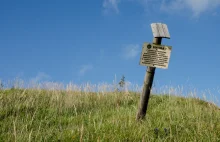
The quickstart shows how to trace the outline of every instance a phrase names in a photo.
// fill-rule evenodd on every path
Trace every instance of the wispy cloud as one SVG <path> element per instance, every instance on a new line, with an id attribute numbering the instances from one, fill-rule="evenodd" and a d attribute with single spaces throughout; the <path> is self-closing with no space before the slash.
<path id="1" fill-rule="evenodd" d="M 218 16 L 218 13 L 217 12 L 213 12 L 212 15 L 213 16 Z"/>
<path id="2" fill-rule="evenodd" d="M 31 82 L 34 83 L 39 83 L 41 81 L 49 80 L 51 77 L 47 74 L 43 72 L 39 72 L 36 76 L 36 77 L 31 78 Z"/>
<path id="3" fill-rule="evenodd" d="M 120 2 L 120 0 L 104 0 L 103 3 L 104 13 L 107 13 L 111 11 L 118 13 L 119 13 L 119 10 L 118 5 Z"/>
<path id="4" fill-rule="evenodd" d="M 136 57 L 140 52 L 140 48 L 138 44 L 131 44 L 127 45 L 123 48 L 122 53 L 124 59 L 132 59 Z"/>
<path id="5" fill-rule="evenodd" d="M 190 10 L 193 14 L 194 17 L 198 17 L 203 13 L 212 11 L 211 12 L 211 14 L 216 12 L 215 10 L 220 7 L 220 0 L 104 0 L 103 3 L 104 13 L 107 13 L 111 11 L 118 13 L 119 13 L 119 9 L 118 7 L 119 3 L 124 2 L 135 2 L 139 3 L 144 6 L 144 7 L 148 12 L 152 12 L 151 8 L 156 9 L 154 8 L 158 9 L 160 6 L 160 9 L 162 12 L 173 13 L 177 11 L 186 10 Z"/>
<path id="6" fill-rule="evenodd" d="M 172 12 L 178 10 L 189 9 L 193 12 L 193 16 L 196 17 L 200 16 L 201 14 L 210 10 L 214 11 L 214 10 L 220 6 L 220 0 L 168 0 L 163 0 L 161 4 L 161 10 L 169 12 Z"/>
<path id="7" fill-rule="evenodd" d="M 81 76 L 85 75 L 86 72 L 92 69 L 93 69 L 93 65 L 89 64 L 87 65 L 83 65 L 80 67 L 79 74 Z"/>

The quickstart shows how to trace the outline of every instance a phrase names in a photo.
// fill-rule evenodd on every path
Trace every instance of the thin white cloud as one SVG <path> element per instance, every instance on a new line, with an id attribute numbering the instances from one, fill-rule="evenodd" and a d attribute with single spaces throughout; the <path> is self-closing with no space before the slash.
<path id="1" fill-rule="evenodd" d="M 47 74 L 43 72 L 39 72 L 36 76 L 36 77 L 31 78 L 31 82 L 34 83 L 39 83 L 41 81 L 49 80 L 51 77 Z"/>
<path id="2" fill-rule="evenodd" d="M 89 65 L 91 64 L 87 65 L 82 65 L 80 68 L 79 75 L 81 76 L 85 75 L 86 72 L 92 69 L 93 69 L 93 65 Z"/>
<path id="3" fill-rule="evenodd" d="M 161 9 L 162 11 L 173 12 L 177 10 L 189 9 L 193 12 L 193 16 L 197 17 L 201 15 L 201 14 L 210 10 L 214 10 L 213 11 L 220 6 L 220 0 L 168 0 L 163 0 L 161 4 Z"/>
<path id="4" fill-rule="evenodd" d="M 104 12 L 107 13 L 111 11 L 113 11 L 117 13 L 119 13 L 119 9 L 118 7 L 119 3 L 124 2 L 135 2 L 139 3 L 144 6 L 144 7 L 148 12 L 152 12 L 152 9 L 159 9 L 159 6 L 162 12 L 175 13 L 178 11 L 188 10 L 192 12 L 194 17 L 198 17 L 202 14 L 206 12 L 211 12 L 211 15 L 216 12 L 216 9 L 220 7 L 220 0 L 104 0 L 103 3 Z"/>
<path id="5" fill-rule="evenodd" d="M 213 16 L 218 16 L 218 13 L 217 12 L 213 12 L 212 15 Z"/>
<path id="6" fill-rule="evenodd" d="M 124 47 L 122 52 L 124 52 L 122 54 L 124 59 L 133 59 L 134 58 L 140 53 L 140 49 L 138 44 L 130 44 Z"/>
<path id="7" fill-rule="evenodd" d="M 24 72 L 18 72 L 16 76 L 16 77 L 21 78 L 25 77 L 24 76 Z"/>
<path id="8" fill-rule="evenodd" d="M 103 3 L 104 13 L 108 13 L 109 11 L 113 11 L 117 13 L 119 13 L 119 10 L 118 5 L 120 2 L 120 0 L 104 0 Z"/>

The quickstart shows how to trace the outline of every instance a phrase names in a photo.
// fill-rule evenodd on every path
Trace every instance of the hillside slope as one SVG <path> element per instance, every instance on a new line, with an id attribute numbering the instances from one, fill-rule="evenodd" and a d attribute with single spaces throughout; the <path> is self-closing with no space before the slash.
<path id="1" fill-rule="evenodd" d="M 0 141 L 15 141 L 19 142 L 28 141 L 208 141 L 220 141 L 220 109 L 214 105 L 198 99 L 178 97 L 177 96 L 161 95 L 151 95 L 147 115 L 145 120 L 141 122 L 135 121 L 140 95 L 135 93 L 125 94 L 119 92 L 102 94 L 94 93 L 69 92 L 61 91 L 31 90 L 22 90 L 14 89 L 12 90 L 0 90 Z"/>

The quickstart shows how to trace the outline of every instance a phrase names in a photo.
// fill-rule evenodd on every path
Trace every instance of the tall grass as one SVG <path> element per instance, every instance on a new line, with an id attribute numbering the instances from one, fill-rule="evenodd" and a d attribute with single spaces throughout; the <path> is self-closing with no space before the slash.
<path id="1" fill-rule="evenodd" d="M 140 92 L 136 91 L 130 91 L 125 89 L 121 92 L 111 91 L 112 86 L 104 84 L 102 89 L 99 85 L 93 85 L 88 84 L 81 86 L 76 86 L 70 83 L 65 87 L 60 84 L 60 89 L 59 85 L 49 88 L 42 88 L 43 85 L 39 87 L 25 88 L 4 89 L 0 91 L 0 141 L 14 141 L 18 142 L 35 141 L 101 141 L 178 141 L 202 141 L 209 142 L 220 141 L 220 109 L 212 103 L 202 100 L 195 96 L 195 92 L 190 92 L 192 97 L 187 97 L 175 95 L 175 89 L 171 88 L 169 93 L 161 95 L 151 95 L 148 109 L 146 119 L 140 122 L 135 121 L 140 97 Z M 99 88 L 98 91 L 93 88 Z"/>

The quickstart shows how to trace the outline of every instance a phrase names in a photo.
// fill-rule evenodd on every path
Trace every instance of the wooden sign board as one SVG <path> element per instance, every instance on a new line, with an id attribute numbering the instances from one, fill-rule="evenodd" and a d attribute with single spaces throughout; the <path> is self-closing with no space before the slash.
<path id="1" fill-rule="evenodd" d="M 170 56 L 172 48 L 171 46 L 162 45 L 158 45 L 150 43 L 147 43 L 145 42 L 142 49 L 142 52 L 140 60 L 140 65 L 146 66 L 159 68 L 166 69 L 168 68 L 169 60 L 170 60 Z"/>

